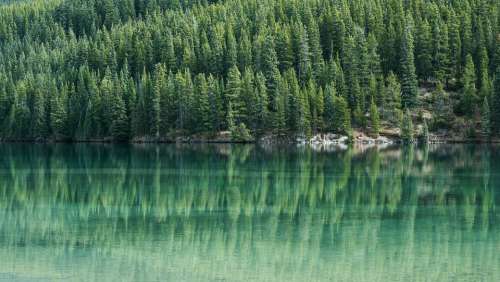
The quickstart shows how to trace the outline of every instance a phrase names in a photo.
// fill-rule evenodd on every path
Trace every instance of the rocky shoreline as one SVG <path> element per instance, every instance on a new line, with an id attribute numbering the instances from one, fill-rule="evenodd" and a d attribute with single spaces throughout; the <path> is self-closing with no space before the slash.
<path id="1" fill-rule="evenodd" d="M 145 137 L 137 138 L 124 142 L 117 142 L 110 138 L 84 139 L 73 140 L 63 139 L 45 139 L 41 138 L 31 139 L 0 139 L 0 143 L 129 143 L 133 144 L 162 143 L 182 143 L 186 144 L 193 143 L 203 143 L 236 144 L 241 143 L 269 145 L 291 145 L 295 144 L 300 145 L 311 145 L 315 146 L 326 145 L 346 145 L 350 144 L 371 145 L 390 145 L 403 143 L 396 132 L 390 132 L 382 133 L 377 137 L 370 136 L 360 131 L 354 131 L 351 138 L 346 135 L 331 133 L 319 133 L 308 137 L 301 135 L 275 134 L 267 134 L 255 139 L 251 141 L 236 141 L 232 139 L 230 131 L 223 131 L 216 134 L 206 135 L 201 134 L 189 136 L 172 136 L 164 138 Z M 454 143 L 500 143 L 500 139 L 492 139 L 488 140 L 476 139 L 466 139 L 446 136 L 442 135 L 430 134 L 427 143 L 435 144 Z M 419 139 L 415 139 L 412 143 L 420 143 Z"/>

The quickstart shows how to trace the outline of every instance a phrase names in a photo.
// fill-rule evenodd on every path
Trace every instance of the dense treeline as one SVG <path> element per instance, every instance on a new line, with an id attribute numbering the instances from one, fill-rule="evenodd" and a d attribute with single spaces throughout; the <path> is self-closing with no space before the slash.
<path id="1" fill-rule="evenodd" d="M 349 133 L 352 127 L 361 128 L 377 135 L 382 125 L 402 128 L 403 137 L 413 138 L 413 122 L 425 106 L 433 113 L 431 120 L 420 119 L 433 130 L 452 127 L 457 115 L 467 122 L 465 126 L 474 129 L 481 123 L 481 133 L 487 136 L 500 134 L 500 3 L 495 0 L 457 0 L 451 1 L 425 0 L 337 0 L 264 0 L 230 1 L 176 0 L 52 0 L 5 5 L 0 10 L 0 137 L 7 139 L 55 138 L 60 139 L 99 139 L 111 137 L 116 140 L 128 140 L 140 137 L 164 138 L 165 136 L 214 133 L 223 130 L 231 130 L 235 139 L 247 139 L 267 132 L 308 134 L 324 131 Z M 425 99 L 418 86 L 436 85 L 432 95 Z"/>

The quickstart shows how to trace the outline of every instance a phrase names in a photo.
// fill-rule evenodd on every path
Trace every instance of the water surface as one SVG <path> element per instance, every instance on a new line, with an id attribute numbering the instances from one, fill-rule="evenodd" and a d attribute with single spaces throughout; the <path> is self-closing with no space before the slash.
<path id="1" fill-rule="evenodd" d="M 19 145 L 0 145 L 0 281 L 330 281 L 500 281 L 500 163 L 500 148 L 475 146 L 443 146 L 419 148 L 363 148 L 326 150 L 303 148 L 263 148 L 239 145 L 143 146 L 93 145 Z"/>

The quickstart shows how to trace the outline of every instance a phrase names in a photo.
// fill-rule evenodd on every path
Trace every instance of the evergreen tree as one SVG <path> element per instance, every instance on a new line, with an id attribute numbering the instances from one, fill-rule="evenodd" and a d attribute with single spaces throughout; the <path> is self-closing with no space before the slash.
<path id="1" fill-rule="evenodd" d="M 338 96 L 334 99 L 335 106 L 335 110 L 333 126 L 338 132 L 350 135 L 352 130 L 351 125 L 351 113 L 349 109 L 347 101 L 342 97 Z"/>
<path id="2" fill-rule="evenodd" d="M 493 131 L 492 130 L 493 135 L 498 136 L 500 135 L 500 111 L 497 109 L 500 109 L 500 66 L 498 66 L 496 72 L 494 84 L 494 90 L 492 98 L 491 108 L 492 110 L 490 111 L 491 117 L 491 123 Z"/>
<path id="3" fill-rule="evenodd" d="M 479 96 L 484 98 L 485 97 L 489 97 L 492 89 L 488 71 L 489 67 L 489 61 L 486 49 L 485 47 L 481 48 L 480 57 L 479 74 L 478 79 L 480 92 L 479 90 Z"/>
<path id="4" fill-rule="evenodd" d="M 491 134 L 491 129 L 490 118 L 491 120 L 490 112 L 490 108 L 489 106 L 487 97 L 484 97 L 481 110 L 481 133 L 484 139 L 489 139 L 489 138 Z"/>
<path id="5" fill-rule="evenodd" d="M 228 119 L 227 120 L 228 128 L 230 128 L 240 124 L 244 122 L 244 113 L 246 112 L 243 102 L 241 98 L 241 75 L 239 71 L 235 65 L 229 69 L 227 84 L 225 91 L 227 102 L 227 115 Z"/>
<path id="6" fill-rule="evenodd" d="M 267 88 L 265 82 L 265 76 L 261 73 L 257 73 L 255 81 L 255 90 L 257 97 L 257 104 L 250 107 L 255 109 L 256 113 L 255 114 L 255 120 L 256 124 L 255 129 L 262 131 L 266 129 L 266 123 L 268 119 L 269 115 L 268 108 L 268 103 Z"/>
<path id="7" fill-rule="evenodd" d="M 125 104 L 121 95 L 115 94 L 117 95 L 113 95 L 112 117 L 111 130 L 111 135 L 115 141 L 124 141 L 128 140 L 129 136 L 129 131 L 128 118 L 126 114 L 126 109 Z"/>
<path id="8" fill-rule="evenodd" d="M 476 80 L 475 71 L 475 67 L 471 55 L 468 55 L 466 59 L 466 64 L 464 70 L 463 81 L 464 85 L 460 101 L 460 107 L 459 111 L 464 114 L 471 116 L 475 111 L 475 107 L 477 99 L 475 82 Z"/>
<path id="9" fill-rule="evenodd" d="M 312 76 L 311 56 L 310 51 L 309 42 L 309 38 L 306 30 L 300 22 L 295 28 L 297 29 L 297 37 L 295 45 L 296 45 L 297 63 L 297 74 L 299 81 L 301 85 L 305 85 L 309 80 Z"/>
<path id="10" fill-rule="evenodd" d="M 206 131 L 213 131 L 213 124 L 211 121 L 210 108 L 209 93 L 209 89 L 207 81 L 203 74 L 198 74 L 195 79 L 195 96 L 196 94 L 195 103 L 196 103 L 195 110 L 197 129 L 197 131 L 201 132 Z"/>
<path id="11" fill-rule="evenodd" d="M 433 66 L 434 72 L 433 76 L 439 81 L 443 81 L 446 85 L 451 77 L 450 72 L 449 40 L 448 29 L 447 25 L 443 23 L 438 23 L 436 20 L 435 31 L 435 42 L 433 58 Z"/>
<path id="12" fill-rule="evenodd" d="M 242 32 L 238 50 L 238 63 L 239 69 L 243 70 L 251 66 L 253 60 L 252 55 L 252 45 L 247 32 L 246 29 L 243 29 Z"/>
<path id="13" fill-rule="evenodd" d="M 284 78 L 280 77 L 280 80 L 278 84 L 278 88 L 277 95 L 275 98 L 275 109 L 274 116 L 271 120 L 273 123 L 273 129 L 278 133 L 284 133 L 286 128 L 286 105 L 287 97 L 289 92 L 289 88 L 287 82 Z"/>
<path id="14" fill-rule="evenodd" d="M 228 115 L 234 122 L 233 128 L 236 135 L 261 134 L 271 131 L 293 134 L 309 134 L 313 131 L 339 131 L 350 133 L 350 120 L 361 130 L 372 128 L 372 111 L 376 108 L 385 124 L 397 127 L 403 122 L 403 108 L 429 111 L 432 117 L 431 130 L 451 130 L 464 118 L 471 128 L 477 114 L 485 112 L 480 103 L 486 98 L 490 106 L 492 134 L 499 134 L 500 128 L 497 68 L 500 64 L 498 8 L 492 1 L 480 0 L 443 1 L 439 0 L 384 1 L 275 1 L 266 6 L 258 1 L 140 1 L 136 0 L 52 1 L 21 2 L 14 1 L 0 11 L 0 137 L 10 139 L 50 139 L 101 140 L 105 138 L 128 140 L 139 138 L 214 133 L 228 128 Z M 432 92 L 432 96 L 419 94 L 419 81 L 423 93 Z M 235 70 L 243 72 L 238 81 Z"/>
<path id="15" fill-rule="evenodd" d="M 227 29 L 226 36 L 226 46 L 225 59 L 225 67 L 227 71 L 233 66 L 237 65 L 237 55 L 238 50 L 236 40 L 231 27 L 230 25 Z"/>
<path id="16" fill-rule="evenodd" d="M 324 114 L 325 130 L 330 131 L 335 130 L 334 124 L 335 116 L 335 110 L 336 112 L 335 106 L 336 90 L 334 84 L 328 84 L 325 89 L 324 93 L 325 107 Z"/>
<path id="17" fill-rule="evenodd" d="M 155 68 L 155 72 L 154 76 L 155 82 L 151 97 L 148 102 L 149 114 L 149 133 L 153 136 L 157 138 L 160 136 L 161 118 L 161 107 L 160 109 L 161 102 L 161 98 L 167 87 L 166 76 L 166 68 L 162 65 L 157 65 Z"/>
<path id="18" fill-rule="evenodd" d="M 56 138 L 60 138 L 67 137 L 66 118 L 65 99 L 62 95 L 59 97 L 54 94 L 51 98 L 51 105 L 50 122 L 53 134 Z"/>
<path id="19" fill-rule="evenodd" d="M 404 107 L 411 107 L 416 104 L 417 92 L 417 79 L 415 71 L 414 57 L 413 36 L 413 20 L 410 14 L 406 15 L 405 29 L 403 34 L 403 38 L 401 52 L 401 69 L 402 103 Z"/>
<path id="20" fill-rule="evenodd" d="M 444 129 L 450 128 L 453 118 L 453 109 L 449 95 L 449 94 L 444 91 L 444 87 L 442 83 L 438 83 L 433 93 L 433 127 L 437 129 L 443 128 Z"/>
<path id="21" fill-rule="evenodd" d="M 294 61 L 294 55 L 293 50 L 292 39 L 290 34 L 290 30 L 288 26 L 286 26 L 277 31 L 277 40 L 276 45 L 278 52 L 277 52 L 279 63 L 279 68 L 282 73 L 289 69 L 293 67 Z"/>
<path id="22" fill-rule="evenodd" d="M 270 110 L 270 118 L 275 120 L 270 124 L 276 124 L 275 119 L 276 119 L 276 113 L 278 109 L 278 102 L 276 98 L 278 95 L 278 84 L 280 80 L 280 73 L 278 67 L 278 61 L 273 37 L 269 34 L 266 35 L 262 51 L 263 56 L 262 65 L 262 72 L 266 78 L 266 86 L 268 93 L 269 104 Z"/>
<path id="23" fill-rule="evenodd" d="M 380 126 L 380 120 L 378 111 L 377 106 L 374 100 L 374 99 L 371 100 L 370 111 L 370 120 L 371 132 L 374 137 L 378 137 L 379 136 Z"/>
<path id="24" fill-rule="evenodd" d="M 45 105 L 44 96 L 39 89 L 33 89 L 31 96 L 31 110 L 30 108 L 31 116 L 30 120 L 31 130 L 31 136 L 35 138 L 41 138 L 45 137 L 47 133 L 46 122 Z"/>
<path id="25" fill-rule="evenodd" d="M 417 39 L 418 37 L 417 46 L 417 57 L 416 64 L 418 75 L 424 79 L 428 79 L 431 75 L 432 65 L 432 59 L 431 42 L 432 44 L 431 35 L 431 28 L 427 20 L 425 18 L 421 23 L 418 28 Z"/>

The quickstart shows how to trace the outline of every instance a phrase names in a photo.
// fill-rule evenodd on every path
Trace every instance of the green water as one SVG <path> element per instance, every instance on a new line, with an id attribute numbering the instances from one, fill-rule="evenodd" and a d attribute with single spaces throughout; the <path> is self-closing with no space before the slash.
<path id="1" fill-rule="evenodd" d="M 500 281 L 500 148 L 472 146 L 442 146 L 423 148 L 357 148 L 346 150 L 314 150 L 305 148 L 267 149 L 251 146 L 197 146 L 27 145 L 0 145 L 0 281 L 361 281 Z"/>

